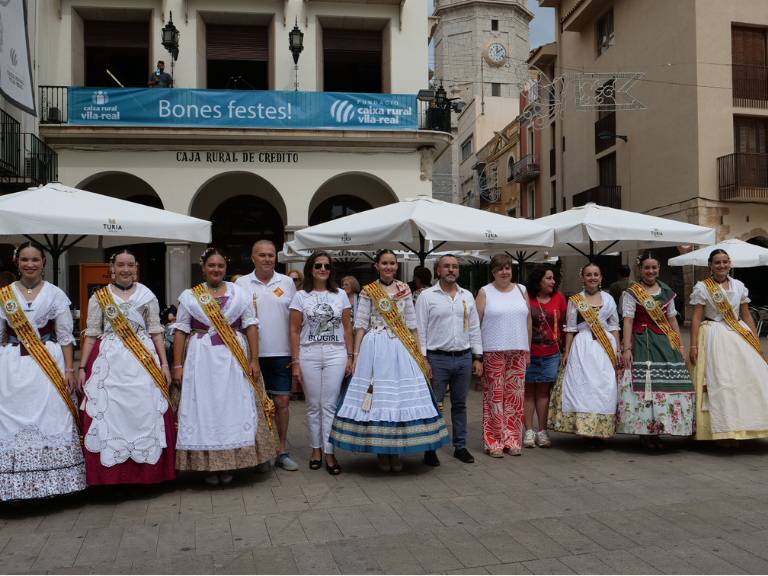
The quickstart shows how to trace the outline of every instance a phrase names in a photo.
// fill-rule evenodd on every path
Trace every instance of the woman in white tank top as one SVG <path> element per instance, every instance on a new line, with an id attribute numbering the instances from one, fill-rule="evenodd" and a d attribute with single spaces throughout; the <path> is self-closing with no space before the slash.
<path id="1" fill-rule="evenodd" d="M 512 281 L 512 258 L 505 254 L 493 256 L 490 267 L 494 280 L 479 291 L 476 301 L 481 323 L 481 331 L 484 355 L 483 432 L 485 452 L 493 457 L 502 457 L 504 452 L 516 456 L 522 455 L 522 443 L 525 373 L 530 360 L 530 346 L 532 330 L 532 320 L 525 287 Z"/>

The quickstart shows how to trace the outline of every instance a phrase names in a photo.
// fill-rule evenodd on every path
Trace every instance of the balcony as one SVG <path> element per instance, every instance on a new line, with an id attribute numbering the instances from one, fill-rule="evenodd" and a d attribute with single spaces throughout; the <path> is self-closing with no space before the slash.
<path id="1" fill-rule="evenodd" d="M 19 133 L 18 147 L 14 152 L 14 159 L 18 161 L 14 171 L 0 174 L 0 183 L 5 188 L 13 188 L 20 189 L 32 186 L 42 185 L 58 180 L 58 154 L 35 135 L 30 133 Z"/>
<path id="2" fill-rule="evenodd" d="M 721 201 L 742 202 L 755 202 L 768 203 L 768 154 L 752 153 L 734 153 L 718 158 L 719 196 Z"/>
<path id="3" fill-rule="evenodd" d="M 617 185 L 599 185 L 595 187 L 584 191 L 573 196 L 572 201 L 573 207 L 582 206 L 590 202 L 592 202 L 603 206 L 620 209 L 621 207 L 621 193 L 622 187 Z"/>
<path id="4" fill-rule="evenodd" d="M 768 66 L 762 65 L 755 65 L 733 64 L 732 71 L 733 105 L 739 107 L 764 108 L 768 109 Z"/>
<path id="5" fill-rule="evenodd" d="M 512 181 L 518 183 L 524 183 L 533 180 L 539 176 L 540 172 L 540 168 L 536 156 L 533 154 L 529 154 L 515 163 L 512 168 Z"/>
<path id="6" fill-rule="evenodd" d="M 610 112 L 595 122 L 594 128 L 595 154 L 599 153 L 610 148 L 615 145 L 616 140 L 615 136 L 616 132 L 616 116 L 615 112 Z M 602 139 L 601 134 L 604 134 Z"/>

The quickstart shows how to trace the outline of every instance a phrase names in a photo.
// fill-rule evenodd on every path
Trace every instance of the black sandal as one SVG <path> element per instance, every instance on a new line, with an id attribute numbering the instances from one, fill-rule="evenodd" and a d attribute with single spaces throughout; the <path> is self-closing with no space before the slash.
<path id="1" fill-rule="evenodd" d="M 320 460 L 310 460 L 309 463 L 309 468 L 312 470 L 317 470 L 321 468 L 322 466 L 322 461 Z"/>
<path id="2" fill-rule="evenodd" d="M 326 468 L 327 472 L 331 475 L 339 475 L 341 472 L 341 468 L 338 462 L 332 466 L 330 465 L 326 462 Z"/>

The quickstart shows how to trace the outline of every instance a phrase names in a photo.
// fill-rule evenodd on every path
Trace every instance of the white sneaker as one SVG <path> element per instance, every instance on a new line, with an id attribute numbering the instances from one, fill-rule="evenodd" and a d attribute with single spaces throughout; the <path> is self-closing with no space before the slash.
<path id="1" fill-rule="evenodd" d="M 551 442 L 546 431 L 547 430 L 540 430 L 536 435 L 536 443 L 539 447 L 544 448 L 548 448 L 551 446 Z"/>
<path id="2" fill-rule="evenodd" d="M 536 438 L 534 430 L 529 429 L 524 433 L 523 446 L 526 448 L 534 448 L 536 444 Z"/>

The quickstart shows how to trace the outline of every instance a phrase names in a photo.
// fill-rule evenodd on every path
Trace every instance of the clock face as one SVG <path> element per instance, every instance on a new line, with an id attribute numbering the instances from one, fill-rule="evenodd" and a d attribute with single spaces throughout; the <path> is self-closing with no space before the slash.
<path id="1" fill-rule="evenodd" d="M 506 61 L 507 57 L 507 52 L 506 47 L 502 44 L 498 42 L 493 42 L 488 46 L 487 53 L 488 59 L 491 63 L 496 65 L 500 65 Z"/>

